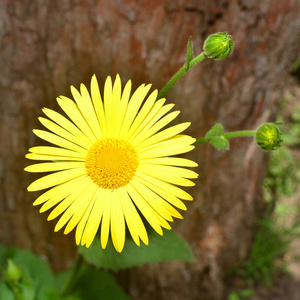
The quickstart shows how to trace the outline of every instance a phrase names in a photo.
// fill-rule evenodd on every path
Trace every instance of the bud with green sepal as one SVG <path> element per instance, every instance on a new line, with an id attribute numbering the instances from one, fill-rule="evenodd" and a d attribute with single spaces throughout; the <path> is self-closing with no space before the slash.
<path id="1" fill-rule="evenodd" d="M 256 131 L 255 136 L 255 140 L 260 147 L 264 150 L 266 151 L 275 150 L 279 147 L 280 147 L 283 141 L 283 135 L 279 129 L 277 125 L 281 125 L 281 123 L 263 123 Z"/>
<path id="2" fill-rule="evenodd" d="M 7 267 L 5 271 L 4 270 L 5 277 L 8 282 L 17 282 L 21 279 L 22 275 L 22 270 L 10 259 L 8 259 Z"/>
<path id="3" fill-rule="evenodd" d="M 204 52 L 207 57 L 212 59 L 217 60 L 223 59 L 227 57 L 233 52 L 234 46 L 234 42 L 231 35 L 228 35 L 227 32 L 219 32 L 221 33 L 216 33 L 211 35 L 206 39 L 204 43 L 203 50 Z"/>

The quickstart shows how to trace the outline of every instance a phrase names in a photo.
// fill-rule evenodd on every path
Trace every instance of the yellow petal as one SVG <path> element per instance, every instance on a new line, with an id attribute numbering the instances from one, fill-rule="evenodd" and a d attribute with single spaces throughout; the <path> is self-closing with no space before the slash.
<path id="1" fill-rule="evenodd" d="M 44 108 L 43 111 L 47 116 L 59 125 L 64 128 L 72 134 L 77 137 L 77 139 L 82 141 L 84 144 L 88 146 L 88 149 L 92 144 L 92 142 L 84 135 L 82 131 L 81 131 L 71 122 L 63 116 L 55 111 L 52 110 L 47 108 Z"/>
<path id="2" fill-rule="evenodd" d="M 37 198 L 33 204 L 35 207 L 35 205 L 39 205 L 47 201 L 49 202 L 53 200 L 54 199 L 59 199 L 54 205 L 71 193 L 78 184 L 81 184 L 80 181 L 87 177 L 84 174 L 83 176 L 73 179 L 67 182 L 60 185 L 56 186 L 51 189 L 47 191 Z"/>
<path id="3" fill-rule="evenodd" d="M 107 200 L 106 203 L 103 214 L 103 217 L 101 225 L 101 235 L 100 237 L 102 248 L 105 249 L 108 241 L 110 225 L 111 214 L 111 210 L 112 194 L 110 190 L 105 190 L 105 196 Z"/>
<path id="4" fill-rule="evenodd" d="M 180 188 L 176 186 L 160 180 L 153 177 L 147 175 L 138 171 L 137 170 L 135 176 L 139 177 L 139 179 L 144 179 L 145 181 L 150 183 L 155 186 L 160 188 L 165 191 L 170 193 L 181 199 L 185 200 L 189 200 L 190 201 L 194 199 L 187 193 Z"/>
<path id="5" fill-rule="evenodd" d="M 124 187 L 137 207 L 153 228 L 155 231 L 161 235 L 163 234 L 161 227 L 162 226 L 165 228 L 169 229 L 171 228 L 169 224 L 158 214 L 153 209 L 145 200 L 136 189 L 132 186 L 132 182 L 134 179 L 131 182 Z"/>
<path id="6" fill-rule="evenodd" d="M 157 90 L 153 91 L 147 99 L 144 104 L 141 108 L 133 122 L 133 123 L 127 133 L 127 134 L 124 135 L 124 139 L 127 140 L 129 140 L 132 135 L 136 130 L 140 129 L 142 123 L 150 112 L 153 107 L 157 97 L 157 95 L 158 93 Z"/>
<path id="7" fill-rule="evenodd" d="M 138 149 L 140 150 L 146 147 L 146 146 L 153 145 L 157 143 L 168 139 L 171 138 L 180 133 L 190 126 L 191 123 L 190 122 L 186 122 L 186 123 L 179 124 L 166 129 L 160 132 L 155 134 L 148 138 L 143 142 L 139 145 Z"/>
<path id="8" fill-rule="evenodd" d="M 128 142 L 134 142 L 139 139 L 137 138 L 143 136 L 139 133 L 143 132 L 152 126 L 153 123 L 160 118 L 160 115 L 165 113 L 174 106 L 172 104 L 167 106 L 163 107 L 164 104 L 166 99 L 161 99 L 157 101 L 156 101 L 145 118 L 140 124 L 131 134 L 128 138 Z"/>
<path id="9" fill-rule="evenodd" d="M 106 202 L 110 200 L 105 197 L 106 193 L 101 189 L 99 188 L 96 195 L 95 196 L 95 201 L 94 205 L 92 209 L 86 225 L 84 231 L 81 242 L 82 245 L 86 244 L 86 247 L 89 247 L 93 241 L 98 230 L 100 225 L 106 203 Z"/>
<path id="10" fill-rule="evenodd" d="M 116 190 L 116 191 L 119 195 L 121 202 L 126 222 L 130 233 L 135 243 L 139 246 L 140 246 L 139 237 L 147 246 L 148 244 L 148 236 L 144 225 L 140 217 L 127 192 L 124 188 L 121 188 Z"/>
<path id="11" fill-rule="evenodd" d="M 66 170 L 47 175 L 36 180 L 27 187 L 28 191 L 36 191 L 52 187 L 53 186 L 63 183 L 81 176 L 87 173 L 85 168 L 78 168 L 76 169 Z"/>
<path id="12" fill-rule="evenodd" d="M 135 132 L 135 133 L 132 138 L 131 136 L 130 142 L 132 143 L 133 147 L 137 147 L 142 141 L 146 140 L 149 136 L 150 135 L 145 135 L 145 132 L 149 132 L 149 131 L 153 125 L 167 113 L 174 107 L 174 104 L 169 104 L 162 106 L 164 104 L 165 100 L 166 99 L 161 99 L 157 101 L 156 102 L 151 112 L 148 116 L 143 122 L 140 129 L 142 129 L 140 132 L 140 130 Z"/>
<path id="13" fill-rule="evenodd" d="M 89 144 L 91 143 L 86 143 L 85 140 L 83 140 L 79 138 L 73 134 L 66 130 L 60 126 L 49 120 L 42 117 L 38 117 L 39 120 L 43 125 L 54 133 L 76 144 L 80 146 L 85 149 L 89 149 L 91 145 Z"/>
<path id="14" fill-rule="evenodd" d="M 136 179 L 131 181 L 132 186 L 139 192 L 147 203 L 162 217 L 166 220 L 172 222 L 173 220 L 172 216 L 171 215 L 165 208 L 162 204 L 163 200 L 163 199 L 151 190 L 146 186 L 137 180 Z"/>
<path id="15" fill-rule="evenodd" d="M 124 139 L 130 127 L 138 112 L 147 93 L 149 92 L 151 85 L 146 86 L 143 84 L 136 90 L 130 99 L 126 113 L 125 117 L 124 118 L 123 125 L 120 134 L 120 139 Z"/>
<path id="16" fill-rule="evenodd" d="M 102 134 L 96 114 L 88 91 L 84 84 L 80 84 L 80 89 L 81 95 L 79 92 L 74 86 L 71 86 L 71 91 L 74 98 L 80 111 L 86 122 L 89 126 L 95 137 L 98 139 L 102 138 Z"/>
<path id="17" fill-rule="evenodd" d="M 79 193 L 77 197 L 73 202 L 65 211 L 57 223 L 54 230 L 59 231 L 67 222 L 71 220 L 72 216 L 78 211 L 83 212 L 81 211 L 86 211 L 86 209 L 92 201 L 96 192 L 98 188 L 95 184 L 90 184 L 90 185 L 81 190 L 80 195 Z M 56 207 L 55 209 L 52 211 L 55 211 Z"/>
<path id="18" fill-rule="evenodd" d="M 61 158 L 64 157 L 68 157 L 70 161 L 70 157 L 71 158 L 75 161 L 79 159 L 80 160 L 85 159 L 87 152 L 86 153 L 82 153 L 70 150 L 57 147 L 47 146 L 37 146 L 29 149 L 29 151 L 35 154 L 49 155 L 50 157 L 55 156 L 55 159 L 53 160 L 65 160 Z M 49 160 L 51 159 L 46 159 Z"/>
<path id="19" fill-rule="evenodd" d="M 139 159 L 152 158 L 167 156 L 175 155 L 185 153 L 190 151 L 194 149 L 196 147 L 192 145 L 195 141 L 195 139 L 185 135 L 181 135 L 183 136 L 176 136 L 173 138 L 166 141 L 163 141 L 153 145 L 151 145 L 139 151 L 138 150 L 139 155 Z"/>
<path id="20" fill-rule="evenodd" d="M 91 91 L 92 99 L 94 107 L 102 132 L 103 136 L 106 137 L 107 129 L 105 115 L 102 101 L 98 83 L 95 75 L 93 75 L 91 82 Z"/>
<path id="21" fill-rule="evenodd" d="M 83 215 L 77 226 L 75 236 L 75 240 L 77 245 L 79 245 L 82 237 L 83 232 L 90 215 L 91 211 L 93 207 L 93 205 L 89 205 L 87 209 Z"/>
<path id="22" fill-rule="evenodd" d="M 112 192 L 111 214 L 111 234 L 113 243 L 116 250 L 120 253 L 123 249 L 125 242 L 125 225 L 123 209 L 117 192 L 116 191 L 116 190 Z"/>
<path id="23" fill-rule="evenodd" d="M 113 87 L 112 92 L 112 101 L 111 105 L 113 113 L 112 113 L 110 121 L 111 121 L 111 136 L 113 137 L 117 137 L 117 131 L 119 127 L 119 124 L 117 124 L 121 121 L 118 119 L 120 107 L 121 97 L 121 89 L 122 91 L 120 76 L 117 74 Z"/>
<path id="24" fill-rule="evenodd" d="M 126 115 L 128 103 L 130 98 L 131 86 L 132 86 L 131 81 L 130 79 L 125 86 L 123 92 L 120 103 L 120 107 L 116 116 L 116 120 L 114 137 L 118 138 L 120 136 L 120 132 L 122 127 L 125 115 Z"/>
<path id="25" fill-rule="evenodd" d="M 59 215 L 66 211 L 68 207 L 78 199 L 81 200 L 82 198 L 81 196 L 84 190 L 85 190 L 92 185 L 92 182 L 89 180 L 85 180 L 82 185 L 75 186 L 73 192 L 70 194 L 55 207 L 49 215 L 47 219 L 50 220 L 54 219 L 55 218 Z M 70 219 L 68 218 L 66 221 L 67 221 Z"/>
<path id="26" fill-rule="evenodd" d="M 160 157 L 156 158 L 151 158 L 139 160 L 141 164 L 149 164 L 166 165 L 170 165 L 186 167 L 197 167 L 198 165 L 197 163 L 191 160 L 183 158 L 173 157 Z"/>
<path id="27" fill-rule="evenodd" d="M 176 177 L 191 178 L 193 179 L 198 178 L 198 174 L 195 172 L 191 170 L 184 168 L 177 167 L 171 166 L 160 165 L 150 164 L 139 164 L 139 169 L 146 172 L 150 175 L 156 177 L 158 176 L 163 178 L 164 176 L 169 177 L 167 176 Z"/>
<path id="28" fill-rule="evenodd" d="M 49 132 L 42 130 L 34 129 L 33 131 L 35 135 L 39 136 L 38 137 L 47 141 L 58 146 L 81 153 L 87 153 L 87 149 L 85 149 L 67 140 Z"/>
<path id="29" fill-rule="evenodd" d="M 85 201 L 81 203 L 81 207 L 75 211 L 75 212 L 69 221 L 66 227 L 65 226 L 64 234 L 68 234 L 71 231 L 77 226 L 84 215 L 88 210 L 91 205 L 93 207 L 95 200 L 95 195 L 91 200 L 90 202 L 85 202 Z"/>
<path id="30" fill-rule="evenodd" d="M 108 76 L 105 82 L 104 89 L 104 107 L 106 123 L 107 128 L 106 129 L 106 133 L 108 137 L 111 137 L 112 135 L 112 116 L 113 112 L 112 101 L 112 81 L 110 76 Z"/>
<path id="31" fill-rule="evenodd" d="M 59 97 L 61 98 L 57 98 L 57 101 L 59 105 L 69 117 L 86 136 L 93 144 L 96 140 L 95 136 L 88 125 L 86 121 L 79 110 L 78 106 L 70 99 L 66 97 L 62 96 Z"/>
<path id="32" fill-rule="evenodd" d="M 85 167 L 84 162 L 51 162 L 47 163 L 41 163 L 28 166 L 24 169 L 25 171 L 30 172 L 43 172 L 58 171 L 67 169 L 80 168 Z"/>

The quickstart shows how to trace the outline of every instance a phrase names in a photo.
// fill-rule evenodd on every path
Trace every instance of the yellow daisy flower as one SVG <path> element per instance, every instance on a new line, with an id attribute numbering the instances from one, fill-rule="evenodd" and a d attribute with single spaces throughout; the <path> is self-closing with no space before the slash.
<path id="1" fill-rule="evenodd" d="M 85 85 L 81 84 L 80 92 L 71 85 L 71 91 L 75 101 L 63 96 L 57 98 L 58 104 L 70 119 L 50 109 L 44 108 L 43 111 L 49 119 L 39 117 L 40 122 L 50 131 L 34 129 L 34 134 L 56 146 L 39 146 L 30 148 L 26 158 L 34 160 L 49 161 L 28 166 L 24 169 L 29 172 L 55 172 L 34 181 L 28 188 L 28 192 L 49 189 L 34 201 L 33 205 L 43 204 L 40 213 L 52 209 L 47 220 L 61 216 L 55 227 L 55 232 L 66 226 L 63 234 L 67 234 L 77 226 L 75 236 L 77 245 L 90 246 L 99 227 L 102 248 L 106 247 L 110 231 L 115 249 L 120 253 L 124 246 L 126 224 L 133 239 L 138 246 L 141 241 L 148 245 L 148 236 L 140 215 L 142 215 L 159 234 L 163 234 L 162 228 L 172 229 L 167 221 L 173 221 L 173 217 L 183 218 L 174 206 L 186 211 L 186 205 L 180 200 L 192 200 L 191 196 L 177 186 L 191 186 L 195 184 L 187 178 L 197 178 L 197 173 L 183 167 L 196 167 L 196 163 L 188 159 L 171 157 L 192 150 L 195 139 L 189 136 L 179 134 L 191 124 L 184 123 L 161 130 L 178 115 L 179 111 L 168 113 L 174 105 L 170 104 L 164 105 L 165 99 L 156 100 L 157 90 L 153 91 L 144 102 L 144 100 L 152 85 L 142 85 L 131 95 L 131 81 L 128 81 L 122 92 L 121 81 L 118 75 L 113 85 L 110 76 L 105 81 L 103 102 L 95 74 L 91 81 L 91 97 Z"/>

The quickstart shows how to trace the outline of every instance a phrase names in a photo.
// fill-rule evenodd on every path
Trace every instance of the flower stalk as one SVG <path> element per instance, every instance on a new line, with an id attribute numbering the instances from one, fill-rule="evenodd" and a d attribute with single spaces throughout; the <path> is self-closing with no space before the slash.
<path id="1" fill-rule="evenodd" d="M 167 83 L 158 94 L 157 99 L 158 100 L 164 97 L 167 93 L 180 78 L 191 68 L 202 61 L 207 57 L 203 51 L 200 55 L 190 61 L 189 65 L 188 67 L 186 62 L 181 68 Z"/>
<path id="2" fill-rule="evenodd" d="M 237 131 L 226 133 L 223 134 L 222 137 L 228 139 L 228 138 L 243 137 L 253 136 L 254 138 L 256 131 L 254 130 L 243 130 L 241 131 Z M 205 138 L 200 138 L 195 141 L 194 144 L 194 145 L 203 144 L 210 142 L 210 138 L 208 137 L 203 137 Z"/>

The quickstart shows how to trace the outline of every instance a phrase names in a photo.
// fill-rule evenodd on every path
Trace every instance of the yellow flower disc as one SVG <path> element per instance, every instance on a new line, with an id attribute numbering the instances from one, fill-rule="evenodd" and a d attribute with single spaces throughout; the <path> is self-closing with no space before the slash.
<path id="1" fill-rule="evenodd" d="M 98 140 L 91 148 L 87 154 L 85 165 L 88 176 L 101 188 L 114 190 L 127 185 L 133 177 L 138 166 L 138 157 L 136 152 L 130 144 L 123 140 L 119 140 L 111 138 Z"/>

